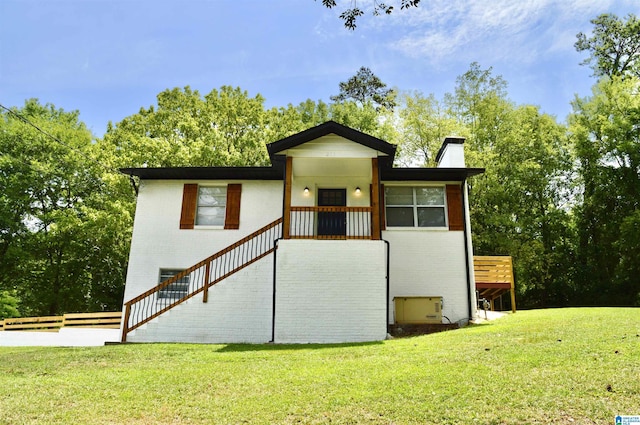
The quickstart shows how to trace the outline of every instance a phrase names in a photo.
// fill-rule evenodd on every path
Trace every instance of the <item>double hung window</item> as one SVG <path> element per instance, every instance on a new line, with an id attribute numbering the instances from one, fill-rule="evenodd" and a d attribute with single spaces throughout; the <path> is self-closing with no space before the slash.
<path id="1" fill-rule="evenodd" d="M 203 186 L 199 186 L 198 188 L 197 211 L 195 224 L 198 225 L 223 226 L 225 223 L 225 216 L 227 196 L 227 187 Z"/>
<path id="2" fill-rule="evenodd" d="M 385 186 L 386 223 L 388 227 L 446 227 L 446 205 L 445 188 L 438 186 L 410 187 L 412 186 Z"/>
<path id="3" fill-rule="evenodd" d="M 224 229 L 239 229 L 240 223 L 240 211 L 242 184 L 237 183 L 220 186 L 215 186 L 201 185 L 193 183 L 185 183 L 183 189 L 182 207 L 180 219 L 180 229 L 194 229 L 195 226 L 224 226 Z"/>

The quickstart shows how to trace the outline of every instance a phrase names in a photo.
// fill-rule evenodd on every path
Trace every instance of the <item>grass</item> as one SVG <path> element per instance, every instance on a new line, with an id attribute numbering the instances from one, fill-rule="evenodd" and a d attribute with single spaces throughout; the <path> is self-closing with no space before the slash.
<path id="1" fill-rule="evenodd" d="M 271 423 L 472 424 L 613 424 L 615 414 L 640 415 L 640 309 L 606 308 L 523 311 L 492 322 L 443 333 L 367 344 L 325 345 L 226 345 L 144 344 L 85 348 L 0 348 L 0 424 L 206 424 Z"/>

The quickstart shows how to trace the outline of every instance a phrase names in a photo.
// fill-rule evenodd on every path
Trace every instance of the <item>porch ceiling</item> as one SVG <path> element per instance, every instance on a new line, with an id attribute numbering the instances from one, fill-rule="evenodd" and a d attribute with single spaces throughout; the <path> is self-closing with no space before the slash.
<path id="1" fill-rule="evenodd" d="M 311 176 L 337 176 L 344 177 L 348 176 L 371 177 L 371 159 L 367 158 L 295 158 L 293 161 L 293 168 L 292 172 L 294 177 Z"/>

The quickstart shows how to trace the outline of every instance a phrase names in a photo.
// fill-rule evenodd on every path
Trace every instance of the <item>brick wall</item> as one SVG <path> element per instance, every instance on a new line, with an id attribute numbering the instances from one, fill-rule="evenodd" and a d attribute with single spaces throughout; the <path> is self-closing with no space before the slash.
<path id="1" fill-rule="evenodd" d="M 390 312 L 389 323 L 394 323 L 393 298 L 403 296 L 443 296 L 443 314 L 452 322 L 464 322 L 469 318 L 468 309 L 468 298 L 464 243 L 464 233 L 460 231 L 432 230 L 390 230 L 383 232 L 383 239 L 390 241 L 390 304 Z M 443 319 L 443 323 L 448 323 L 447 319 Z"/>
<path id="2" fill-rule="evenodd" d="M 253 264 L 210 288 L 208 302 L 203 304 L 201 293 L 131 333 L 127 339 L 131 342 L 175 342 L 198 343 L 267 343 L 271 338 L 272 302 L 272 282 L 273 256 L 268 256 Z"/>
<path id="3" fill-rule="evenodd" d="M 385 244 L 380 241 L 324 241 L 286 240 L 279 243 L 276 268 L 277 278 L 276 302 L 275 341 L 280 343 L 297 342 L 333 343 L 381 340 L 386 337 L 386 313 Z"/>

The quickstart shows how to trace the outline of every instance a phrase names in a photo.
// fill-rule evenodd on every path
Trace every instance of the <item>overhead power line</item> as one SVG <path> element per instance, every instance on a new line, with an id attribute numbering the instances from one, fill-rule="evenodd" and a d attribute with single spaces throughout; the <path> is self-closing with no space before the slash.
<path id="1" fill-rule="evenodd" d="M 25 117 L 9 108 L 5 107 L 4 105 L 0 104 L 0 108 L 4 109 L 10 114 L 24 123 L 32 127 L 42 134 L 54 141 L 70 150 L 74 151 L 86 159 L 96 164 L 109 172 L 117 174 L 122 175 L 119 171 L 105 165 L 101 163 L 95 159 L 90 157 L 83 152 L 64 142 L 57 137 L 44 130 L 29 120 Z"/>

